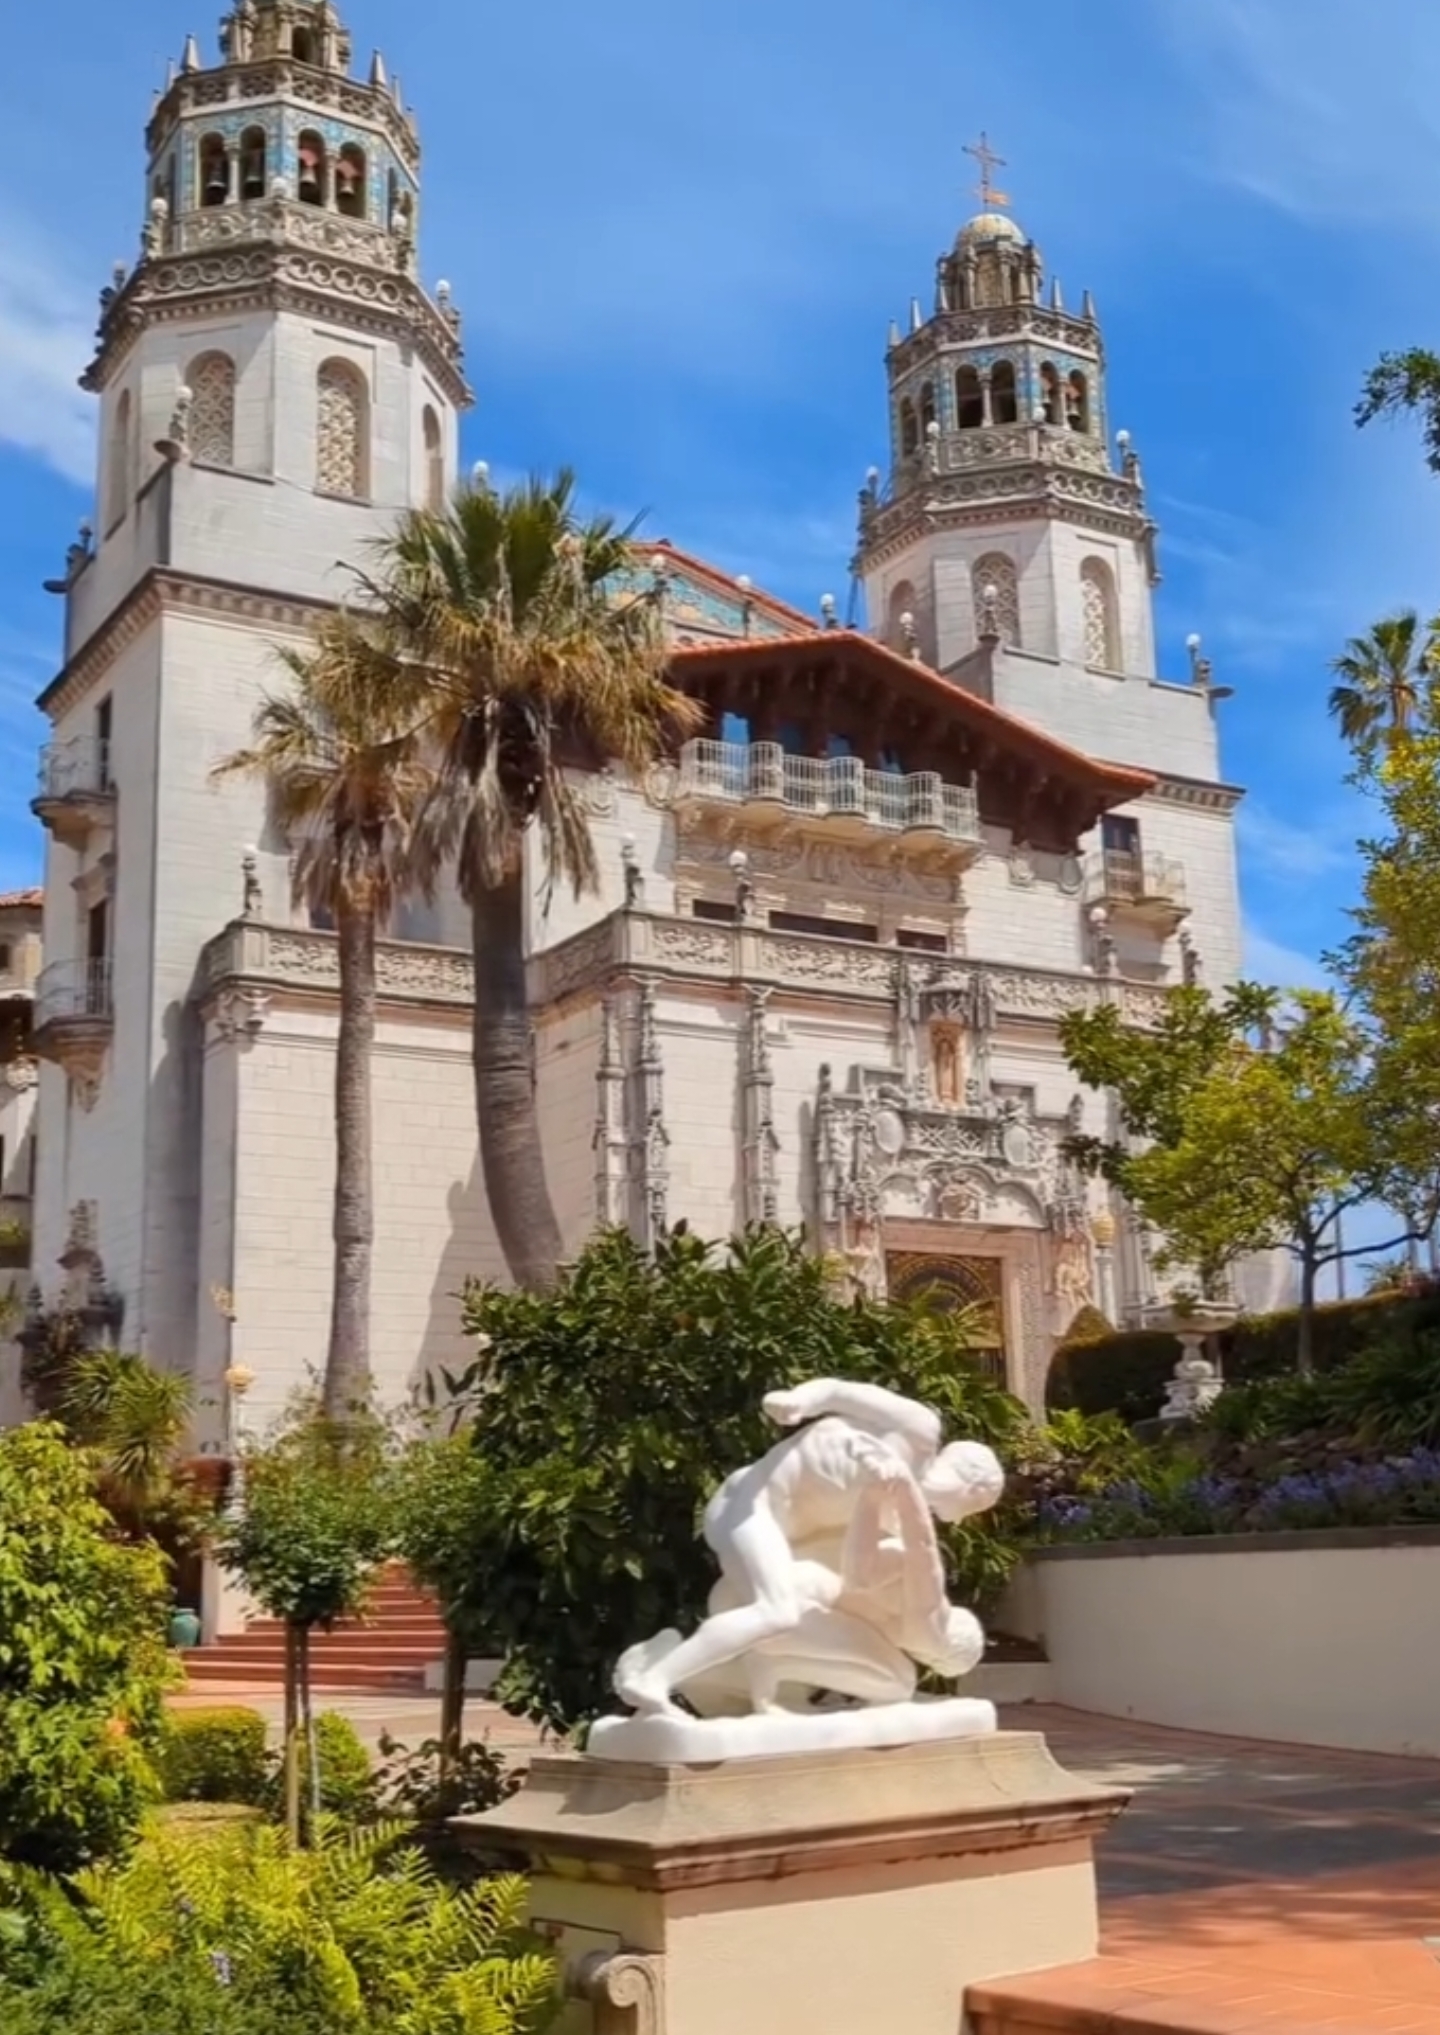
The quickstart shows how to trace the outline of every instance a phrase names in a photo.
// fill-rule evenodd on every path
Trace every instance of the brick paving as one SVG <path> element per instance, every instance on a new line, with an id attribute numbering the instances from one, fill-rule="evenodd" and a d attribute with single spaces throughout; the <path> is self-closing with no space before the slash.
<path id="1" fill-rule="evenodd" d="M 1182 1733 L 1033 1704 L 1008 1713 L 1010 1728 L 1043 1731 L 1059 1761 L 1078 1774 L 1134 1789 L 1134 1799 L 1098 1852 L 1103 1954 L 1087 1964 L 972 1989 L 969 2005 L 976 2035 L 1367 2035 L 1440 2035 L 1440 1762 L 1382 1758 Z M 350 1716 L 372 1746 L 384 1730 L 411 1745 L 434 1733 L 438 1705 L 434 1697 L 345 1693 L 319 1699 Z M 539 1742 L 535 1731 L 474 1699 L 467 1706 L 467 1727 L 520 1759 Z M 237 1684 L 178 1696 L 177 1705 L 231 1700 L 249 1703 L 279 1724 L 278 1694 Z"/>

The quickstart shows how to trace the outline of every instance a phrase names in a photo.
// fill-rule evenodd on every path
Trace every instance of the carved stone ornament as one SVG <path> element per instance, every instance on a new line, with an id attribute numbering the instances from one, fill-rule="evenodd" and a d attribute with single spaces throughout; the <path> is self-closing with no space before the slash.
<path id="1" fill-rule="evenodd" d="M 38 1064 L 33 1058 L 19 1057 L 0 1066 L 0 1090 L 6 1090 L 16 1095 L 28 1092 L 37 1086 L 39 1078 Z"/>
<path id="2" fill-rule="evenodd" d="M 576 1980 L 576 1992 L 596 2007 L 595 2035 L 666 2035 L 663 1957 L 633 1953 L 604 1951 L 593 1953 L 581 1961 Z"/>
<path id="3" fill-rule="evenodd" d="M 984 1658 L 985 1636 L 974 1615 L 949 1603 L 937 1527 L 979 1515 L 997 1504 L 1005 1481 L 993 1450 L 970 1439 L 944 1443 L 942 1421 L 932 1409 L 874 1385 L 818 1379 L 765 1397 L 764 1411 L 781 1433 L 763 1458 L 725 1480 L 706 1507 L 702 1531 L 720 1570 L 705 1620 L 687 1637 L 668 1629 L 629 1648 L 615 1668 L 615 1691 L 637 1715 L 602 1719 L 593 1726 L 585 1750 L 590 1759 L 682 1764 L 947 1740 L 995 1732 L 996 1712 L 988 1701 L 916 1696 L 922 1670 L 950 1682 L 969 1674 Z M 846 1708 L 817 1710 L 820 1694 L 840 1700 Z"/>
<path id="4" fill-rule="evenodd" d="M 254 1043 L 269 1017 L 271 1000 L 266 992 L 255 986 L 243 986 L 224 991 L 217 1000 L 211 1017 L 216 1037 L 224 1043 L 244 1045 Z"/>

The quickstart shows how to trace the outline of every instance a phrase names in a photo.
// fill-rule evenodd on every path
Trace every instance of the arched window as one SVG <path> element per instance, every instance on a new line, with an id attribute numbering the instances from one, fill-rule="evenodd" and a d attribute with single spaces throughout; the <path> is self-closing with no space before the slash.
<path id="1" fill-rule="evenodd" d="M 972 366 L 963 366 L 957 371 L 955 384 L 957 425 L 960 430 L 979 429 L 985 420 L 985 407 L 982 387 L 978 371 Z"/>
<path id="2" fill-rule="evenodd" d="M 1047 425 L 1059 427 L 1063 422 L 1059 374 L 1051 362 L 1042 363 L 1040 371 L 1040 385 L 1043 410 L 1043 420 Z"/>
<path id="3" fill-rule="evenodd" d="M 336 160 L 336 208 L 345 216 L 362 219 L 366 217 L 368 209 L 366 159 L 363 151 L 356 144 L 344 144 Z"/>
<path id="4" fill-rule="evenodd" d="M 922 387 L 920 394 L 920 426 L 922 433 L 928 436 L 930 426 L 937 421 L 936 402 L 936 394 L 934 384 L 927 381 Z"/>
<path id="5" fill-rule="evenodd" d="M 1085 662 L 1087 667 L 1114 672 L 1121 670 L 1121 662 L 1114 579 L 1110 567 L 1096 556 L 1083 560 L 1080 570 Z"/>
<path id="6" fill-rule="evenodd" d="M 445 503 L 445 471 L 443 438 L 440 420 L 434 408 L 427 405 L 423 414 L 423 430 L 426 467 L 426 504 L 429 509 L 436 512 L 443 510 Z"/>
<path id="7" fill-rule="evenodd" d="M 1016 372 L 1013 362 L 1003 360 L 996 363 L 991 374 L 991 405 L 993 422 L 998 425 L 1014 424 L 1018 418 L 1018 406 Z"/>
<path id="8" fill-rule="evenodd" d="M 369 391 L 362 372 L 350 362 L 331 358 L 321 366 L 317 380 L 317 491 L 352 500 L 366 500 L 369 489 Z"/>
<path id="9" fill-rule="evenodd" d="M 306 131 L 300 135 L 298 145 L 298 196 L 301 202 L 322 207 L 327 203 L 328 164 L 324 139 L 315 131 Z"/>
<path id="10" fill-rule="evenodd" d="M 914 406 L 909 397 L 901 400 L 899 409 L 901 453 L 903 457 L 913 456 L 919 449 L 919 426 Z"/>
<path id="11" fill-rule="evenodd" d="M 267 192 L 267 138 L 263 128 L 250 128 L 241 137 L 239 156 L 240 166 L 240 196 L 243 201 L 252 201 L 263 198 Z"/>
<path id="12" fill-rule="evenodd" d="M 1090 414 L 1088 382 L 1084 374 L 1077 370 L 1071 373 L 1066 384 L 1066 421 L 1073 431 L 1089 434 L 1090 429 Z"/>
<path id="13" fill-rule="evenodd" d="M 199 205 L 205 208 L 221 207 L 228 202 L 230 194 L 230 160 L 226 142 L 223 136 L 212 134 L 203 138 L 200 144 L 198 160 L 199 186 Z"/>
<path id="14" fill-rule="evenodd" d="M 125 518 L 133 491 L 131 475 L 132 400 L 129 389 L 119 395 L 112 417 L 107 452 L 105 525 L 107 531 L 114 529 Z"/>
<path id="15" fill-rule="evenodd" d="M 193 462 L 219 468 L 233 468 L 235 461 L 236 368 L 232 358 L 219 351 L 204 354 L 190 364 L 185 377 L 192 394 L 190 413 L 190 449 Z"/>
<path id="16" fill-rule="evenodd" d="M 1021 638 L 1018 575 L 1014 561 L 1007 554 L 993 553 L 982 556 L 972 568 L 972 588 L 978 635 L 985 633 L 988 625 L 992 624 L 1004 645 L 1020 646 Z"/>
<path id="17" fill-rule="evenodd" d="M 887 603 L 887 622 L 885 640 L 890 648 L 903 651 L 909 650 L 905 639 L 906 632 L 902 624 L 902 616 L 914 617 L 916 606 L 915 586 L 908 580 L 902 580 L 891 589 Z"/>
<path id="18" fill-rule="evenodd" d="M 309 66 L 315 66 L 318 62 L 316 38 L 314 31 L 307 26 L 296 26 L 292 31 L 291 51 L 295 62 Z"/>

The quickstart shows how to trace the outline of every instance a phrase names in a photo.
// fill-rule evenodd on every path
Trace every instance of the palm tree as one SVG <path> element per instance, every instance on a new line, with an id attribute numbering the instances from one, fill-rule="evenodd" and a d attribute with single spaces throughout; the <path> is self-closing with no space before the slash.
<path id="1" fill-rule="evenodd" d="M 265 782 L 275 818 L 293 847 L 292 880 L 296 901 L 330 920 L 336 929 L 340 988 L 335 1078 L 336 1167 L 333 1208 L 334 1253 L 330 1326 L 322 1403 L 327 1420 L 344 1421 L 369 1394 L 370 1279 L 373 1238 L 371 1067 L 375 1031 L 377 939 L 403 894 L 429 891 L 433 870 L 420 820 L 432 781 L 418 743 L 417 697 L 354 616 L 342 611 L 322 624 L 310 651 L 281 653 L 294 683 L 286 695 L 265 698 L 256 714 L 253 744 L 219 764 L 217 775 L 242 774 Z"/>
<path id="2" fill-rule="evenodd" d="M 1435 677 L 1437 625 L 1432 622 L 1423 643 L 1420 639 L 1420 619 L 1412 607 L 1374 624 L 1367 636 L 1353 636 L 1332 666 L 1338 683 L 1330 689 L 1330 710 L 1349 746 L 1364 757 L 1382 736 L 1388 742 L 1404 734 L 1419 709 L 1424 691 Z"/>
<path id="3" fill-rule="evenodd" d="M 439 853 L 454 859 L 461 894 L 469 907 L 474 963 L 473 1059 L 482 1166 L 492 1220 L 511 1275 L 521 1287 L 543 1291 L 556 1277 L 563 1244 L 545 1176 L 537 1112 L 525 967 L 526 841 L 533 838 L 544 855 L 548 882 L 568 881 L 579 895 L 598 882 L 595 854 L 575 773 L 614 764 L 639 772 L 700 719 L 700 710 L 670 687 L 661 625 L 652 600 L 622 590 L 630 536 L 605 518 L 582 520 L 576 509 L 574 477 L 564 470 L 552 481 L 532 479 L 501 495 L 484 484 L 462 489 L 444 510 L 411 512 L 379 547 L 375 572 L 360 576 L 362 599 L 377 616 L 400 682 L 422 673 L 438 778 L 429 813 Z"/>

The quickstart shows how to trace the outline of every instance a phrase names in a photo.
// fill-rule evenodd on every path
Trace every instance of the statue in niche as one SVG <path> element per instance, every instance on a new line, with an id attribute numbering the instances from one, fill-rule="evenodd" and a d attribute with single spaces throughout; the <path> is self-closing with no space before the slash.
<path id="1" fill-rule="evenodd" d="M 958 1107 L 962 1096 L 959 1034 L 952 1025 L 933 1025 L 931 1031 L 933 1088 L 936 1101 L 946 1107 Z"/>
<path id="2" fill-rule="evenodd" d="M 844 1254 L 855 1290 L 871 1299 L 884 1300 L 887 1293 L 887 1285 L 881 1224 L 877 1215 L 865 1214 L 857 1221 L 853 1241 Z"/>
<path id="3" fill-rule="evenodd" d="M 688 1639 L 669 1629 L 631 1648 L 618 1663 L 614 1687 L 640 1718 L 605 1720 L 593 1729 L 588 1750 L 599 1757 L 647 1757 L 643 1745 L 672 1745 L 675 1757 L 703 1757 L 708 1721 L 739 1717 L 744 1753 L 786 1752 L 803 1743 L 832 1744 L 834 1719 L 809 1707 L 821 1692 L 867 1707 L 905 1706 L 892 1732 L 840 1742 L 895 1743 L 995 1729 L 992 1705 L 914 1702 L 920 1666 L 951 1680 L 971 1671 L 984 1655 L 984 1635 L 973 1614 L 949 1604 L 935 1522 L 955 1523 L 994 1507 L 1004 1487 L 1001 1466 L 989 1447 L 967 1440 L 944 1445 L 939 1414 L 880 1387 L 822 1378 L 766 1397 L 763 1410 L 778 1427 L 792 1430 L 760 1459 L 729 1476 L 706 1507 L 702 1531 L 721 1568 L 706 1617 Z M 658 1738 L 645 1727 L 663 1722 L 676 1730 Z M 679 1693 L 700 1717 L 691 1719 L 675 1702 Z"/>
<path id="4" fill-rule="evenodd" d="M 1000 1107 L 1002 1149 L 1007 1164 L 1018 1170 L 1027 1170 L 1034 1167 L 1036 1160 L 1035 1136 L 1023 1103 L 1018 1097 L 1006 1097 Z"/>
<path id="5" fill-rule="evenodd" d="M 1089 1243 L 1083 1231 L 1074 1228 L 1061 1237 L 1056 1248 L 1054 1272 L 1054 1291 L 1061 1304 L 1064 1319 L 1068 1320 L 1093 1302 L 1093 1277 Z"/>

